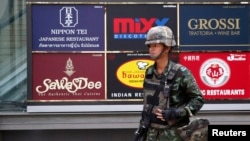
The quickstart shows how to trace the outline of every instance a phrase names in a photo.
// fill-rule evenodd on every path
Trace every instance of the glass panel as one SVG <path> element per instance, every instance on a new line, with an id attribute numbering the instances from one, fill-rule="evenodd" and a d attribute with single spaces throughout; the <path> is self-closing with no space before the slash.
<path id="1" fill-rule="evenodd" d="M 26 5 L 25 0 L 1 0 L 0 11 L 0 69 L 1 67 L 0 76 L 0 111 L 25 111 L 25 102 L 27 98 L 27 61 L 26 30 Z"/>

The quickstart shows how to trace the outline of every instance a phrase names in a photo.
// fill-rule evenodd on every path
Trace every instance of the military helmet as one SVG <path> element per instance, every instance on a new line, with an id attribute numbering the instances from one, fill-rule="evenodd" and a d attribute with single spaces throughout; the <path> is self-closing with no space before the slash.
<path id="1" fill-rule="evenodd" d="M 176 45 L 176 41 L 175 41 L 173 32 L 172 31 L 169 27 L 165 26 L 156 26 L 149 29 L 149 30 L 146 37 L 145 45 L 149 46 L 147 45 L 151 44 L 156 43 L 162 43 L 166 45 L 167 46 L 174 46 Z"/>

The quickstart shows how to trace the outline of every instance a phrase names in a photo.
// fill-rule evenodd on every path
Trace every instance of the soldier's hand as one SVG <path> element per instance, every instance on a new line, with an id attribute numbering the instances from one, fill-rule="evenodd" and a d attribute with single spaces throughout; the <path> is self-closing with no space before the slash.
<path id="1" fill-rule="evenodd" d="M 158 108 L 158 110 L 157 108 L 155 113 L 157 116 L 157 118 L 162 119 L 160 120 L 165 121 L 165 118 L 163 118 L 162 111 L 162 110 Z"/>
<path id="2" fill-rule="evenodd" d="M 163 109 L 165 110 L 157 109 L 156 112 L 157 118 L 159 118 L 164 121 L 166 120 L 170 120 L 180 118 L 180 117 L 185 115 L 186 114 L 186 110 L 184 109 L 168 108 L 170 109 Z"/>

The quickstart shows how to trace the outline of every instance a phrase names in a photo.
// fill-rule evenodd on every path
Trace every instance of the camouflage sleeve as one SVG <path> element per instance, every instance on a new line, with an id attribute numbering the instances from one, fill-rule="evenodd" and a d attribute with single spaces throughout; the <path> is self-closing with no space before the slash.
<path id="1" fill-rule="evenodd" d="M 184 93 L 187 98 L 186 104 L 185 108 L 189 114 L 189 116 L 195 115 L 202 107 L 204 104 L 204 99 L 202 95 L 201 91 L 197 83 L 195 78 L 191 72 L 190 70 L 189 70 L 185 67 L 181 67 L 182 80 L 181 84 L 184 91 Z"/>

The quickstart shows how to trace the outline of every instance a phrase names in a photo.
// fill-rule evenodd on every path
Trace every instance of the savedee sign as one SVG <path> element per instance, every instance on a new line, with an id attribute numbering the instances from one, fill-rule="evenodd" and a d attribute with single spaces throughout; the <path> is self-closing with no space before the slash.
<path id="1" fill-rule="evenodd" d="M 88 54 L 68 53 L 47 53 L 45 54 L 42 53 L 38 54 L 33 54 L 32 83 L 32 93 L 31 100 L 93 100 L 103 100 L 105 97 L 105 89 L 104 72 L 103 74 L 104 66 L 104 54 L 92 53 Z M 88 66 L 91 64 L 91 67 Z"/>

